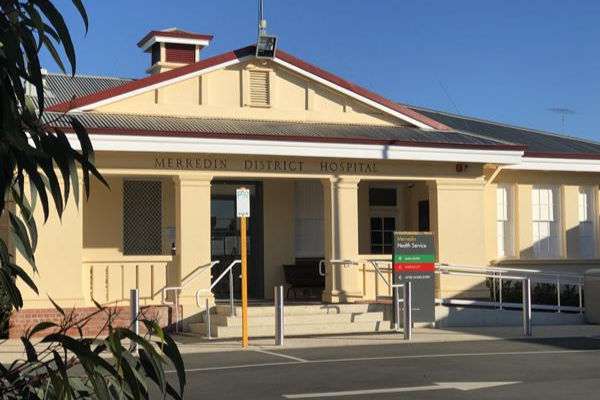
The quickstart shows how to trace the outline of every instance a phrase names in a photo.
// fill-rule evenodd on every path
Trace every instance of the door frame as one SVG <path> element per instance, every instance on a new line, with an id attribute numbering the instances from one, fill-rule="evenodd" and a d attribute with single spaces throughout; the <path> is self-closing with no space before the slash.
<path id="1" fill-rule="evenodd" d="M 263 181 L 228 179 L 214 179 L 210 185 L 236 185 L 240 186 L 245 185 L 254 185 L 256 189 L 254 210 L 256 215 L 251 214 L 250 219 L 256 219 L 257 223 L 251 224 L 251 236 L 256 250 L 257 274 L 258 276 L 254 288 L 257 296 L 250 298 L 259 299 L 265 299 L 264 286 L 264 229 L 263 206 Z M 250 286 L 248 289 L 249 295 L 253 294 Z M 211 191 L 211 201 L 213 196 Z M 252 211 L 252 203 L 251 210 Z"/>

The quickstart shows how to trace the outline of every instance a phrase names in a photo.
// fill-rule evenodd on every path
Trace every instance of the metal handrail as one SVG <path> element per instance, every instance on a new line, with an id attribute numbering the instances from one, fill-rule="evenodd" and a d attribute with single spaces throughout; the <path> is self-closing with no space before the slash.
<path id="1" fill-rule="evenodd" d="M 179 314 L 178 297 L 175 293 L 174 302 L 166 301 L 165 296 L 166 292 L 170 291 L 174 291 L 176 292 L 182 290 L 191 283 L 206 272 L 212 270 L 212 266 L 213 267 L 221 261 L 217 260 L 213 261 L 206 266 L 196 271 L 190 276 L 185 279 L 185 283 L 179 286 L 172 286 L 163 288 L 161 292 L 161 304 L 170 306 L 175 305 L 175 332 L 179 332 Z"/>
<path id="2" fill-rule="evenodd" d="M 165 295 L 167 291 L 171 291 L 182 290 L 188 285 L 196 279 L 207 271 L 211 270 L 214 265 L 215 265 L 221 262 L 217 260 L 218 261 L 213 261 L 204 267 L 198 270 L 191 276 L 187 278 L 185 283 L 179 286 L 172 286 L 163 288 L 161 292 L 161 304 L 166 305 L 173 305 L 175 302 L 170 302 L 165 299 Z"/>
<path id="3" fill-rule="evenodd" d="M 549 271 L 508 268 L 466 266 L 462 265 L 436 264 L 436 273 L 440 274 L 486 278 L 492 280 L 493 284 L 494 300 L 496 300 L 496 279 L 500 282 L 499 301 L 493 304 L 501 309 L 505 307 L 512 307 L 513 303 L 504 303 L 503 299 L 502 280 L 516 280 L 540 283 L 556 284 L 557 300 L 557 306 L 543 306 L 533 305 L 533 308 L 540 309 L 555 310 L 560 313 L 562 311 L 576 311 L 583 312 L 583 298 L 582 293 L 583 281 L 584 275 L 571 272 Z M 561 284 L 578 286 L 578 307 L 569 307 L 561 305 Z M 472 305 L 489 306 L 490 302 L 475 301 Z M 513 273 L 513 275 L 503 275 L 508 272 Z M 446 298 L 441 301 L 449 304 Z M 555 279 L 543 279 L 549 276 Z M 561 276 L 563 279 L 561 283 Z"/>
<path id="4" fill-rule="evenodd" d="M 233 268 L 236 264 L 240 264 L 242 260 L 234 260 L 217 278 L 209 287 L 204 289 L 200 289 L 196 291 L 196 304 L 199 309 L 200 307 L 200 294 L 203 293 L 205 294 L 205 310 L 206 314 L 207 334 L 207 339 L 211 339 L 211 320 L 209 302 L 209 295 L 217 284 L 221 281 L 226 274 L 229 274 L 230 310 L 230 315 L 231 317 L 235 316 L 234 300 L 233 279 Z"/>
<path id="5" fill-rule="evenodd" d="M 382 259 L 361 259 L 357 260 L 347 259 L 331 259 L 328 263 L 335 264 L 340 264 L 348 266 L 351 265 L 358 265 L 362 263 L 370 263 L 389 289 L 392 290 L 392 283 L 388 281 L 376 263 L 381 262 L 392 263 L 392 260 Z M 323 259 L 319 261 L 319 273 L 322 277 L 326 275 L 324 268 L 327 260 Z M 377 299 L 377 280 L 375 280 L 375 284 L 376 288 L 375 292 L 375 296 Z"/>

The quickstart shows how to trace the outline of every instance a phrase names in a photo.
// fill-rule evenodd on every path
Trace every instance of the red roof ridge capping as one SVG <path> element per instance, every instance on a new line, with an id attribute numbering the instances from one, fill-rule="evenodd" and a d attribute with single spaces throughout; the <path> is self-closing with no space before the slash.
<path id="1" fill-rule="evenodd" d="M 452 128 L 435 120 L 417 112 L 404 105 L 394 102 L 378 94 L 353 83 L 289 54 L 278 49 L 276 57 L 282 60 L 328 81 L 358 94 L 384 106 L 416 120 L 438 130 L 452 130 Z"/>
<path id="2" fill-rule="evenodd" d="M 230 52 L 225 53 L 203 60 L 164 72 L 159 74 L 148 76 L 144 78 L 126 83 L 120 86 L 100 91 L 46 108 L 47 111 L 52 111 L 65 112 L 127 93 L 166 81 L 204 69 L 247 56 L 255 53 L 255 46 L 252 45 Z"/>
<path id="3" fill-rule="evenodd" d="M 65 112 L 127 93 L 136 90 L 159 83 L 243 57 L 255 54 L 255 44 L 246 47 L 219 55 L 168 71 L 133 81 L 117 87 L 101 91 L 52 106 L 47 108 L 47 111 L 54 111 Z M 451 131 L 450 127 L 417 112 L 405 106 L 392 101 L 364 88 L 282 51 L 278 50 L 276 58 L 288 63 L 330 82 L 420 122 L 436 130 Z"/>
<path id="4" fill-rule="evenodd" d="M 183 32 L 179 31 L 167 31 L 153 30 L 148 33 L 145 37 L 140 40 L 137 44 L 138 47 L 142 47 L 151 37 L 156 36 L 160 36 L 169 37 L 190 39 L 205 40 L 209 41 L 213 39 L 213 35 L 200 34 Z"/>

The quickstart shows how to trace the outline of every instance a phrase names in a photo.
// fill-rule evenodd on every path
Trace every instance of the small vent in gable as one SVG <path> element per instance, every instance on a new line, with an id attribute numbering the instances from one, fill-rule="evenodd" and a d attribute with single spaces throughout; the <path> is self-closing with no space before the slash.
<path id="1" fill-rule="evenodd" d="M 249 75 L 250 99 L 250 105 L 255 106 L 269 106 L 270 104 L 269 71 L 250 71 Z"/>

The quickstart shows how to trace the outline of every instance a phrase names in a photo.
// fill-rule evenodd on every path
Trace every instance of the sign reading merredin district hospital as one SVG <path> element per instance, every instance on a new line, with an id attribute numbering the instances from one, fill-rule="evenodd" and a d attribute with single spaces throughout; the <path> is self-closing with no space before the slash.
<path id="1" fill-rule="evenodd" d="M 435 241 L 433 233 L 425 232 L 394 232 L 394 251 L 393 258 L 394 280 L 394 284 L 400 284 L 408 281 L 412 282 L 412 300 L 413 322 L 431 322 L 435 321 L 434 277 L 435 267 Z"/>

